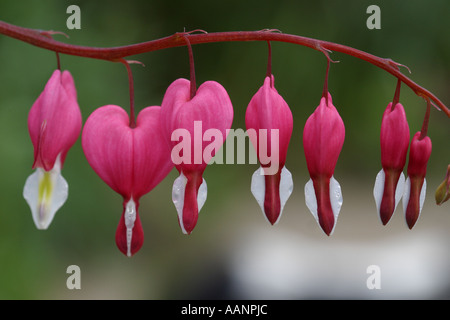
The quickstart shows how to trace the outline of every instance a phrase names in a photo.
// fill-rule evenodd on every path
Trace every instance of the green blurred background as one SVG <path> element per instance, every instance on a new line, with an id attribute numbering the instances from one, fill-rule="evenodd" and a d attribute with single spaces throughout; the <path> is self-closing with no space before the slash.
<path id="1" fill-rule="evenodd" d="M 382 226 L 378 219 L 372 194 L 375 177 L 380 169 L 379 131 L 382 112 L 393 96 L 397 79 L 364 61 L 335 52 L 332 58 L 341 62 L 331 65 L 329 89 L 346 126 L 346 140 L 334 175 L 342 187 L 344 202 L 334 234 L 329 238 L 321 231 L 304 203 L 303 187 L 309 178 L 304 158 L 301 139 L 304 122 L 318 104 L 322 91 L 326 62 L 322 54 L 308 48 L 282 43 L 272 43 L 273 69 L 277 89 L 291 107 L 294 117 L 294 130 L 286 164 L 294 178 L 294 191 L 278 224 L 272 227 L 266 222 L 250 191 L 251 174 L 258 168 L 256 164 L 214 165 L 208 167 L 204 176 L 208 184 L 208 197 L 195 230 L 190 236 L 183 235 L 178 225 L 176 212 L 171 200 L 171 186 L 177 175 L 175 170 L 149 194 L 141 199 L 140 212 L 145 234 L 144 246 L 133 258 L 126 258 L 115 246 L 114 235 L 122 209 L 122 200 L 97 177 L 85 160 L 79 139 L 68 154 L 62 174 L 69 183 L 69 199 L 56 215 L 49 230 L 36 230 L 22 192 L 26 178 L 32 173 L 33 151 L 27 129 L 27 113 L 56 66 L 55 53 L 0 35 L 0 299 L 297 299 L 320 298 L 405 299 L 450 298 L 449 254 L 450 203 L 439 207 L 434 204 L 434 191 L 444 177 L 449 158 L 450 120 L 442 113 L 432 108 L 429 132 L 434 148 L 428 166 L 428 191 L 422 215 L 412 232 L 403 221 L 401 203 L 388 226 Z M 100 1 L 62 0 L 24 1 L 2 0 L 0 4 L 0 20 L 25 27 L 66 32 L 70 39 L 56 35 L 55 39 L 74 44 L 102 47 L 119 46 L 160 38 L 185 30 L 202 29 L 209 32 L 272 29 L 348 45 L 382 57 L 390 58 L 409 67 L 412 79 L 434 93 L 450 106 L 450 45 L 448 21 L 450 2 L 446 0 L 418 1 L 236 1 Z M 197 81 L 216 80 L 227 89 L 235 109 L 233 128 L 245 128 L 244 117 L 246 106 L 263 81 L 267 57 L 266 42 L 204 44 L 194 46 Z M 62 67 L 74 75 L 84 122 L 96 108 L 106 104 L 116 104 L 128 109 L 129 97 L 126 71 L 122 64 L 62 55 Z M 187 48 L 175 48 L 129 57 L 144 63 L 145 67 L 133 65 L 136 107 L 140 109 L 150 105 L 160 105 L 165 90 L 176 78 L 189 76 Z M 426 103 L 404 85 L 401 96 L 412 134 L 420 129 Z M 81 30 L 68 30 L 66 9 L 71 3 L 81 7 Z M 368 30 L 366 8 L 373 3 L 381 8 L 381 30 Z M 66 268 L 74 264 L 81 268 L 81 290 L 68 290 Z M 366 285 L 369 265 L 379 265 L 381 272 L 381 290 L 369 290 Z"/>

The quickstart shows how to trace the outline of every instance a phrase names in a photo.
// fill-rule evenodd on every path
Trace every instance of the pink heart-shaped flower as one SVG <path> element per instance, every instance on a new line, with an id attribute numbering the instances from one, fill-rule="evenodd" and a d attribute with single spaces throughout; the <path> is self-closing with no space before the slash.
<path id="1" fill-rule="evenodd" d="M 161 124 L 167 143 L 172 148 L 171 156 L 176 168 L 180 173 L 180 177 L 175 181 L 173 191 L 173 200 L 177 210 L 180 224 L 183 232 L 189 234 L 195 227 L 198 217 L 198 213 L 206 199 L 206 184 L 202 176 L 208 163 L 223 144 L 233 121 L 233 109 L 231 101 L 225 89 L 218 83 L 214 81 L 208 81 L 202 84 L 197 90 L 195 95 L 191 100 L 190 93 L 190 81 L 185 79 L 177 79 L 167 88 L 161 107 Z"/>
<path id="2" fill-rule="evenodd" d="M 143 233 L 138 212 L 139 200 L 143 195 L 149 192 L 164 179 L 173 167 L 173 163 L 170 159 L 170 151 L 162 135 L 160 128 L 160 107 L 156 106 L 144 108 L 138 115 L 135 128 L 131 128 L 128 115 L 121 107 L 113 105 L 106 105 L 94 111 L 87 120 L 83 130 L 82 139 L 83 150 L 90 165 L 105 183 L 124 198 L 123 213 L 116 234 L 116 244 L 122 252 L 130 256 L 139 250 L 143 242 Z"/>

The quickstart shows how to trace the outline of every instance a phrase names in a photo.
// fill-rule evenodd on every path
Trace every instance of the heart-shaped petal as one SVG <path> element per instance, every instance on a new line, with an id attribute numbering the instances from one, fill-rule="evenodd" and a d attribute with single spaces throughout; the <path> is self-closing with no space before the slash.
<path id="1" fill-rule="evenodd" d="M 156 106 L 144 108 L 138 115 L 135 128 L 130 128 L 128 115 L 120 106 L 108 105 L 95 110 L 88 119 L 84 127 L 82 138 L 82 145 L 88 162 L 101 179 L 124 198 L 124 211 L 116 233 L 116 242 L 119 248 L 124 254 L 132 255 L 141 247 L 143 239 L 143 234 L 138 211 L 140 197 L 149 192 L 164 179 L 173 167 L 170 157 L 170 151 L 162 135 L 160 128 L 160 107 Z M 125 213 L 132 212 L 131 216 Z"/>
<path id="2" fill-rule="evenodd" d="M 108 105 L 94 111 L 88 119 L 83 129 L 82 144 L 87 160 L 96 173 L 115 191 L 127 199 L 132 196 L 136 200 L 153 189 L 156 185 L 164 179 L 173 167 L 170 157 L 170 152 L 161 133 L 159 116 L 161 107 L 154 106 L 143 109 L 138 115 L 135 128 L 130 128 L 128 114 L 120 106 Z"/>
<path id="3" fill-rule="evenodd" d="M 227 129 L 231 128 L 234 113 L 231 101 L 225 89 L 218 83 L 214 81 L 208 81 L 204 83 L 198 88 L 195 96 L 190 100 L 190 81 L 183 79 L 176 79 L 169 87 L 165 93 L 161 108 L 161 120 L 162 128 L 165 134 L 166 140 L 173 149 L 180 142 L 173 137 L 177 130 L 188 131 L 190 138 L 190 157 L 184 158 L 188 160 L 176 165 L 177 169 L 180 171 L 204 169 L 214 155 L 214 152 L 203 154 L 204 149 L 211 143 L 208 139 L 204 139 L 205 133 L 209 130 L 220 132 L 223 144 L 227 135 Z"/>
<path id="4" fill-rule="evenodd" d="M 197 222 L 198 213 L 206 198 L 206 188 L 202 188 L 204 184 L 203 173 L 208 163 L 214 156 L 225 140 L 233 120 L 233 109 L 231 101 L 226 91 L 219 83 L 212 81 L 205 82 L 197 90 L 195 95 L 191 100 L 190 91 L 190 81 L 183 79 L 177 79 L 169 87 L 165 93 L 161 108 L 161 124 L 167 143 L 172 150 L 171 158 L 180 174 L 179 178 L 175 181 L 173 189 L 173 200 L 178 213 L 179 220 L 183 233 L 190 234 Z"/>

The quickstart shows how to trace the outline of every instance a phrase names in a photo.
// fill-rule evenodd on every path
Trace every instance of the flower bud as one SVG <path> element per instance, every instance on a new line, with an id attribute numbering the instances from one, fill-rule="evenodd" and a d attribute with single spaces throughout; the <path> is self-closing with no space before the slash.
<path id="1" fill-rule="evenodd" d="M 28 127 L 34 150 L 34 158 L 33 169 L 37 170 L 27 178 L 24 188 L 23 195 L 30 207 L 35 224 L 38 229 L 47 229 L 52 221 L 56 212 L 65 202 L 68 196 L 68 184 L 61 174 L 61 170 L 64 164 L 67 153 L 76 141 L 80 133 L 82 125 L 81 113 L 78 104 L 74 81 L 69 71 L 54 70 L 43 91 L 33 105 L 28 116 Z"/>
<path id="2" fill-rule="evenodd" d="M 407 224 L 410 229 L 412 229 L 418 219 L 422 209 L 426 194 L 426 180 L 425 178 L 427 169 L 427 165 L 432 149 L 431 139 L 427 136 L 421 138 L 421 133 L 419 130 L 414 136 L 411 142 L 408 167 L 407 171 L 408 175 L 405 186 L 405 189 L 403 197 L 403 207 Z"/>
<path id="3" fill-rule="evenodd" d="M 276 224 L 281 216 L 284 205 L 292 192 L 293 186 L 292 176 L 285 166 L 286 158 L 289 144 L 293 128 L 293 119 L 291 111 L 288 105 L 275 88 L 273 75 L 270 77 L 266 77 L 263 85 L 252 98 L 247 108 L 245 118 L 247 131 L 254 130 L 255 134 L 249 135 L 251 141 L 256 151 L 261 167 L 255 171 L 252 177 L 251 190 L 269 223 Z"/>
<path id="4" fill-rule="evenodd" d="M 322 97 L 320 104 L 306 122 L 303 133 L 303 144 L 308 170 L 311 178 L 305 187 L 305 195 L 306 203 L 311 212 L 325 233 L 329 236 L 333 232 L 343 200 L 340 185 L 333 176 L 335 167 L 345 139 L 345 126 L 337 110 L 333 105 L 331 96 L 328 92 L 328 99 Z"/>
<path id="5" fill-rule="evenodd" d="M 390 102 L 384 112 L 381 125 L 380 140 L 382 170 L 377 174 L 374 190 L 374 196 L 380 219 L 383 225 L 387 224 L 391 218 L 394 212 L 396 207 L 402 196 L 405 178 L 402 172 L 406 162 L 406 157 L 409 144 L 409 128 L 403 106 L 398 102 L 393 109 Z"/>

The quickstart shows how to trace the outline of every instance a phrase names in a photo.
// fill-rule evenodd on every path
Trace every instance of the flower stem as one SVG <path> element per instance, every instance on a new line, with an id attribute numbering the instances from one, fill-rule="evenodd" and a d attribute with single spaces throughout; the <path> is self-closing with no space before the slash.
<path id="1" fill-rule="evenodd" d="M 327 63 L 325 79 L 324 84 L 323 90 L 322 97 L 324 97 L 326 101 L 326 105 L 328 106 L 328 84 L 329 72 L 331 59 L 330 59 L 327 54 Z"/>
<path id="2" fill-rule="evenodd" d="M 190 99 L 192 99 L 195 97 L 197 88 L 196 83 L 195 70 L 193 52 L 192 47 L 188 38 L 188 34 L 185 34 L 184 38 L 187 44 L 188 51 L 189 55 L 190 77 Z"/>
<path id="3" fill-rule="evenodd" d="M 135 115 L 134 106 L 134 86 L 132 72 L 130 67 L 129 62 L 124 59 L 119 59 L 120 62 L 126 66 L 127 71 L 129 83 L 130 103 L 130 120 L 129 125 L 132 129 L 136 127 Z"/>
<path id="4" fill-rule="evenodd" d="M 271 84 L 271 87 L 273 87 L 272 78 L 271 79 L 272 73 L 272 54 L 271 45 L 270 41 L 267 41 L 268 47 L 268 59 L 267 66 L 266 77 L 268 77 L 272 80 L 270 80 Z"/>
<path id="5" fill-rule="evenodd" d="M 402 80 L 398 79 L 396 89 L 394 95 L 394 96 L 391 107 L 391 111 L 393 111 L 395 108 L 396 104 L 400 103 L 399 102 L 400 93 L 401 85 L 401 81 Z"/>
<path id="6" fill-rule="evenodd" d="M 57 69 L 60 70 L 61 70 L 60 56 L 58 52 L 56 52 L 57 65 Z"/>
<path id="7" fill-rule="evenodd" d="M 427 135 L 429 121 L 430 115 L 431 103 L 428 98 L 427 100 L 426 98 L 427 104 L 426 112 L 424 118 L 424 119 L 421 130 L 421 135 L 420 133 L 419 140 L 420 140 L 424 139 Z"/>
<path id="8" fill-rule="evenodd" d="M 208 33 L 195 34 L 189 35 L 189 44 L 196 44 L 218 42 L 259 41 L 275 41 L 295 44 L 305 46 L 323 52 L 323 50 L 338 52 L 352 56 L 370 63 L 388 72 L 400 80 L 406 85 L 412 89 L 414 93 L 430 100 L 436 108 L 441 109 L 450 119 L 450 110 L 433 93 L 422 87 L 400 72 L 399 68 L 400 64 L 389 59 L 385 59 L 351 47 L 336 43 L 290 34 L 277 33 L 262 30 L 264 31 L 243 31 Z M 163 38 L 135 44 L 118 47 L 103 48 L 73 45 L 60 42 L 42 35 L 42 31 L 16 26 L 0 20 L 0 33 L 5 35 L 51 51 L 56 51 L 60 53 L 90 58 L 114 61 L 128 56 L 175 47 L 188 45 L 185 40 L 186 33 L 179 33 Z"/>

